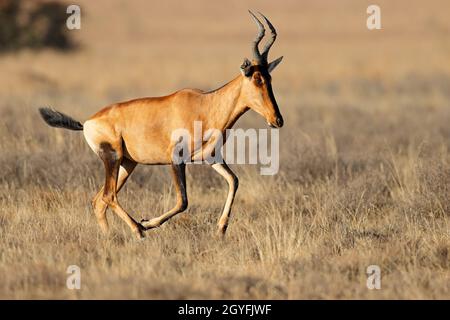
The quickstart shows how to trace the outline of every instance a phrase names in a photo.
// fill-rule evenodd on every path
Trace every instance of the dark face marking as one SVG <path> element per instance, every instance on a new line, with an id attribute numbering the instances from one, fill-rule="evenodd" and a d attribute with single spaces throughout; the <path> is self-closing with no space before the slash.
<path id="1" fill-rule="evenodd" d="M 268 65 L 249 65 L 244 69 L 244 74 L 251 82 L 254 86 L 256 90 L 262 94 L 262 99 L 261 103 L 266 112 L 264 112 L 268 122 L 272 127 L 278 128 L 282 127 L 284 122 L 278 107 L 273 91 L 271 81 L 272 79 L 268 69 Z"/>

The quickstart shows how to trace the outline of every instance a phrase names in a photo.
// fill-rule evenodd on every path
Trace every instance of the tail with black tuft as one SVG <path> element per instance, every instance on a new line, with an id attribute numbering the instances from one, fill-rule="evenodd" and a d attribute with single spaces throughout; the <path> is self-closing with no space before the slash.
<path id="1" fill-rule="evenodd" d="M 68 116 L 55 110 L 48 108 L 39 108 L 39 111 L 44 121 L 49 125 L 53 127 L 57 127 L 62 128 L 73 130 L 83 130 L 83 125 L 79 122 Z"/>

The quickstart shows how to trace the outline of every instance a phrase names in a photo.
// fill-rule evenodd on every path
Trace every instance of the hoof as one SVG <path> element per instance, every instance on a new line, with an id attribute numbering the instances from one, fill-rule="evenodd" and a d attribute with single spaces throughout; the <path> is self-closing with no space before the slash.
<path id="1" fill-rule="evenodd" d="M 217 232 L 217 236 L 223 239 L 225 236 L 227 228 L 227 225 L 222 225 L 224 226 L 218 226 Z"/>
<path id="2" fill-rule="evenodd" d="M 134 231 L 135 234 L 138 240 L 141 240 L 145 238 L 144 230 L 145 232 L 145 227 L 140 224 L 137 225 L 138 229 Z"/>

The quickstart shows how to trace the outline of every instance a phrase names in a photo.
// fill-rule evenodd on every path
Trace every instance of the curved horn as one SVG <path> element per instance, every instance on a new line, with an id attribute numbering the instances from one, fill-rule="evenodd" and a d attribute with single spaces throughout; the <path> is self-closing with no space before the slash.
<path id="1" fill-rule="evenodd" d="M 271 31 L 271 37 L 264 47 L 262 55 L 262 57 L 266 62 L 267 64 L 268 53 L 271 47 L 275 41 L 277 36 L 276 30 L 269 20 L 265 17 L 262 13 L 258 12 L 263 18 L 269 27 Z"/>
<path id="2" fill-rule="evenodd" d="M 252 48 L 254 59 L 258 62 L 263 62 L 263 58 L 259 51 L 259 50 L 258 46 L 265 33 L 265 29 L 264 26 L 253 13 L 249 10 L 248 10 L 258 27 L 258 34 L 255 39 L 254 39 Z"/>

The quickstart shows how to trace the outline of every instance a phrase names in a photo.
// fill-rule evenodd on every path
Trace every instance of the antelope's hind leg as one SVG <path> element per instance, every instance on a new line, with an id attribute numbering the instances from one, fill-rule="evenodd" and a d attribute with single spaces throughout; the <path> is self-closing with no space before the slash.
<path id="1" fill-rule="evenodd" d="M 121 143 L 114 144 L 114 146 L 106 142 L 100 144 L 98 153 L 101 159 L 103 160 L 105 168 L 105 184 L 102 199 L 120 218 L 126 222 L 132 231 L 136 234 L 138 238 L 143 238 L 144 236 L 143 232 L 144 228 L 131 217 L 120 205 L 117 198 L 119 169 L 122 162 L 123 157 Z"/>
<path id="2" fill-rule="evenodd" d="M 102 231 L 106 234 L 109 230 L 109 228 L 106 216 L 106 212 L 108 205 L 103 199 L 104 189 L 104 185 L 96 195 L 92 201 L 93 208 L 98 222 Z M 119 192 L 127 180 L 129 176 L 133 171 L 138 163 L 123 157 L 122 163 L 120 165 L 117 183 L 116 192 L 117 193 Z"/>
<path id="3" fill-rule="evenodd" d="M 148 220 L 142 220 L 141 223 L 143 227 L 147 230 L 153 228 L 158 227 L 165 222 L 177 214 L 187 210 L 188 202 L 186 190 L 186 182 L 185 169 L 186 165 L 184 164 L 177 165 L 173 164 L 172 167 L 172 175 L 174 182 L 177 195 L 177 203 L 174 208 L 165 213 L 159 217 Z"/>

